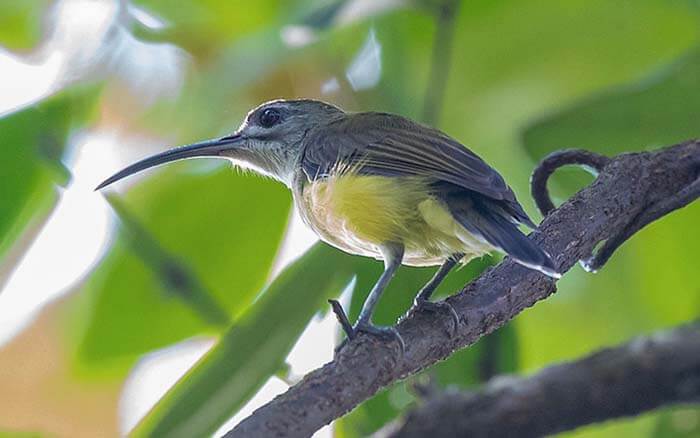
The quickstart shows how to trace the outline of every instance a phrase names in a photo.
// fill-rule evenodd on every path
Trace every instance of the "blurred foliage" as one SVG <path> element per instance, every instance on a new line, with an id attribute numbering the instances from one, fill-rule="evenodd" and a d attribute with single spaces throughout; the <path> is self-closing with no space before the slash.
<path id="1" fill-rule="evenodd" d="M 163 399 L 135 431 L 136 436 L 162 436 L 179 437 L 202 436 L 212 433 L 253 395 L 269 377 L 284 368 L 285 358 L 312 316 L 321 309 L 328 309 L 327 299 L 337 296 L 352 280 L 356 273 L 364 271 L 371 261 L 342 253 L 322 243 L 318 243 L 303 256 L 284 269 L 265 290 L 258 301 L 224 334 L 219 342 Z"/>
<path id="2" fill-rule="evenodd" d="M 215 333 L 220 330 L 198 311 L 203 303 L 219 303 L 226 315 L 236 316 L 249 306 L 268 277 L 289 213 L 290 200 L 284 188 L 272 182 L 234 173 L 226 165 L 212 172 L 184 177 L 180 169 L 192 163 L 185 163 L 167 168 L 156 177 L 132 190 L 120 204 L 126 205 L 142 225 L 141 236 L 132 237 L 133 231 L 128 219 L 113 248 L 85 286 L 85 293 L 90 297 L 82 315 L 75 317 L 86 321 L 77 358 L 82 366 L 100 367 L 120 365 L 117 370 L 123 377 L 139 355 L 204 331 Z M 182 281 L 170 277 L 179 274 L 170 267 L 188 265 L 192 273 L 184 274 L 189 282 L 204 285 L 196 290 L 174 284 Z M 160 248 L 154 249 L 147 233 Z"/>
<path id="3" fill-rule="evenodd" d="M 676 61 L 657 69 L 639 82 L 615 88 L 601 95 L 550 116 L 528 128 L 523 135 L 523 141 L 528 152 L 533 158 L 538 159 L 564 146 L 588 149 L 610 156 L 629 151 L 646 150 L 677 143 L 696 136 L 698 132 L 698 115 L 700 111 L 700 47 L 696 47 Z M 554 190 L 554 195 L 565 199 L 571 190 L 590 178 L 585 178 L 583 169 L 568 169 L 551 178 L 561 187 L 568 188 L 566 192 Z"/>
<path id="4" fill-rule="evenodd" d="M 229 313 L 216 300 L 186 263 L 169 254 L 149 232 L 131 214 L 122 202 L 115 196 L 108 196 L 109 202 L 120 218 L 123 232 L 129 236 L 125 238 L 132 253 L 138 256 L 141 262 L 150 269 L 160 282 L 164 293 L 178 297 L 192 309 L 205 322 L 223 328 L 230 323 Z"/>
<path id="5" fill-rule="evenodd" d="M 295 13 L 297 5 L 293 2 L 282 2 L 275 0 L 258 0 L 254 4 L 240 1 L 226 1 L 210 0 L 198 1 L 188 0 L 179 2 L 175 8 L 169 0 L 135 0 L 133 3 L 153 12 L 170 24 L 164 32 L 168 39 L 186 49 L 191 53 L 201 58 L 216 56 L 218 51 L 242 36 L 257 32 L 264 28 L 281 25 L 286 18 Z M 258 50 L 265 50 L 264 46 L 258 46 Z"/>
<path id="6" fill-rule="evenodd" d="M 75 130 L 97 124 L 91 117 L 97 104 L 108 128 L 171 140 L 188 140 L 231 132 L 249 108 L 272 97 L 320 97 L 352 110 L 384 110 L 420 119 L 431 68 L 449 68 L 440 128 L 465 143 L 503 173 L 531 214 L 535 211 L 528 195 L 528 178 L 537 160 L 555 149 L 582 146 L 608 155 L 652 148 L 699 136 L 700 88 L 700 8 L 696 0 L 540 0 L 475 0 L 463 3 L 456 19 L 452 60 L 449 66 L 431 66 L 435 17 L 425 5 L 437 2 L 408 2 L 340 23 L 339 17 L 358 1 L 315 0 L 245 2 L 136 0 L 132 3 L 166 22 L 162 30 L 132 25 L 136 37 L 177 44 L 188 51 L 193 61 L 180 95 L 139 110 L 98 97 L 99 85 L 89 90 L 73 87 L 39 104 L 0 119 L 0 227 L 2 263 L 18 260 L 21 253 L 7 256 L 48 213 L 56 199 L 54 186 L 65 182 L 59 159 Z M 132 365 L 144 353 L 201 333 L 220 336 L 218 344 L 167 394 L 140 426 L 140 432 L 170 432 L 188 424 L 194 434 L 213 431 L 284 365 L 284 359 L 314 313 L 327 310 L 326 298 L 336 297 L 353 277 L 357 277 L 350 310 L 352 319 L 382 267 L 378 262 L 348 256 L 319 244 L 273 280 L 269 278 L 290 209 L 289 193 L 276 183 L 204 164 L 191 162 L 172 165 L 137 184 L 113 204 L 122 219 L 111 248 L 74 296 L 66 319 L 71 335 L 66 340 L 74 366 L 83 375 L 99 374 L 110 384 L 123 381 Z M 697 318 L 700 308 L 700 281 L 696 263 L 700 240 L 700 205 L 696 203 L 649 226 L 622 247 L 600 274 L 590 275 L 577 268 L 564 277 L 555 296 L 525 312 L 507 326 L 407 382 L 386 389 L 335 424 L 338 436 L 362 436 L 378 428 L 417 400 L 410 387 L 431 378 L 440 385 L 472 386 L 497 372 L 529 372 L 553 362 L 570 359 L 649 331 Z M 566 436 L 694 436 L 700 416 L 698 409 L 675 409 L 588 427 Z M 0 44 L 9 49 L 38 48 L 41 22 L 49 1 L 5 2 L 0 9 Z M 390 324 L 409 307 L 415 292 L 434 270 L 403 268 L 377 307 L 376 322 Z M 344 75 L 371 30 L 381 46 L 381 79 L 375 88 L 353 92 Z M 561 201 L 592 178 L 578 169 L 562 169 L 552 179 L 552 192 Z M 453 293 L 493 261 L 485 258 L 451 274 L 438 293 Z M 306 25 L 312 38 L 296 47 L 284 42 L 288 25 Z M 323 93 L 322 87 L 334 79 L 339 88 Z M 221 313 L 234 322 L 222 331 Z M 138 96 L 121 96 L 125 102 L 138 101 Z"/>
<path id="7" fill-rule="evenodd" d="M 606 154 L 613 155 L 629 151 L 650 149 L 677 143 L 697 135 L 699 119 L 695 116 L 700 112 L 700 47 L 696 47 L 676 61 L 655 70 L 641 81 L 615 89 L 546 118 L 525 131 L 523 140 L 528 151 L 537 159 L 560 148 L 563 142 L 569 141 L 574 146 Z M 577 133 L 574 140 L 571 132 Z"/>
<path id="8" fill-rule="evenodd" d="M 688 438 L 700 436 L 700 421 L 698 421 L 698 409 L 690 407 L 681 407 L 674 409 L 667 409 L 659 416 L 659 420 L 656 425 L 653 436 L 657 438 Z"/>
<path id="9" fill-rule="evenodd" d="M 9 115 L 0 119 L 0 163 L 4 163 L 0 168 L 0 227 L 0 265 L 4 271 L 8 271 L 18 261 L 16 256 L 5 261 L 5 256 L 15 243 L 31 226 L 42 222 L 50 212 L 57 199 L 55 184 L 66 185 L 70 174 L 61 161 L 69 136 L 89 122 L 93 115 L 98 89 L 94 86 L 62 93 L 44 102 Z M 0 286 L 5 282 L 0 276 Z"/>
<path id="10" fill-rule="evenodd" d="M 38 438 L 42 437 L 42 433 L 22 432 L 14 432 L 4 431 L 0 430 L 0 438 Z"/>
<path id="11" fill-rule="evenodd" d="M 12 49 L 18 49 L 25 50 L 38 44 L 41 36 L 41 19 L 47 8 L 50 3 L 50 0 L 24 0 L 20 2 L 10 1 L 7 0 L 2 2 L 0 14 L 0 45 Z"/>

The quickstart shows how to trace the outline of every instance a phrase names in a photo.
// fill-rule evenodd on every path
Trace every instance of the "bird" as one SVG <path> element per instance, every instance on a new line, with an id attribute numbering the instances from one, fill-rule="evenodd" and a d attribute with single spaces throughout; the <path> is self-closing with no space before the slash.
<path id="1" fill-rule="evenodd" d="M 394 328 L 378 326 L 372 322 L 372 315 L 381 295 L 400 266 L 439 266 L 434 275 L 417 293 L 413 308 L 433 311 L 446 306 L 430 301 L 431 294 L 454 267 L 496 250 L 506 254 L 519 264 L 553 278 L 561 277 L 552 258 L 518 228 L 521 224 L 532 229 L 536 227 L 500 174 L 472 151 L 443 132 L 399 115 L 381 112 L 347 112 L 332 104 L 312 99 L 279 99 L 263 103 L 249 112 L 238 129 L 229 135 L 168 150 L 136 162 L 104 180 L 95 190 L 99 190 L 130 175 L 162 164 L 185 159 L 211 157 L 228 159 L 236 165 L 273 178 L 288 187 L 301 218 L 323 241 L 347 253 L 383 260 L 384 269 L 365 300 L 355 324 L 345 329 L 349 340 L 362 332 L 376 335 L 397 337 L 403 347 L 403 341 Z M 454 309 L 450 308 L 456 324 L 460 323 Z"/>

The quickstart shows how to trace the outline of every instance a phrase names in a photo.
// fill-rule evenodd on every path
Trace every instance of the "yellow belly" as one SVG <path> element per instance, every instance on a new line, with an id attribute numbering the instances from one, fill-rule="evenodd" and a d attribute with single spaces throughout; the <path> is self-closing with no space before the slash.
<path id="1" fill-rule="evenodd" d="M 380 258 L 379 246 L 390 242 L 403 244 L 405 248 L 404 265 L 425 266 L 440 264 L 453 253 L 465 253 L 464 262 L 489 252 L 493 247 L 469 233 L 456 221 L 442 203 L 430 195 L 428 184 L 421 178 L 366 176 L 345 174 L 307 184 L 296 201 L 303 218 L 323 240 L 349 253 Z"/>

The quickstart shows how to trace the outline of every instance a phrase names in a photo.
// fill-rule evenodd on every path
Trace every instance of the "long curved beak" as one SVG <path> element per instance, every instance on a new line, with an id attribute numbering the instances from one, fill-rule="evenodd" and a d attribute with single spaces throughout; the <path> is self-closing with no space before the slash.
<path id="1" fill-rule="evenodd" d="M 169 150 L 159 154 L 146 158 L 131 165 L 123 169 L 106 179 L 95 188 L 96 191 L 124 178 L 143 170 L 163 164 L 184 159 L 203 157 L 219 157 L 225 151 L 234 148 L 236 144 L 240 144 L 242 139 L 241 135 L 237 134 L 221 138 L 188 145 Z"/>

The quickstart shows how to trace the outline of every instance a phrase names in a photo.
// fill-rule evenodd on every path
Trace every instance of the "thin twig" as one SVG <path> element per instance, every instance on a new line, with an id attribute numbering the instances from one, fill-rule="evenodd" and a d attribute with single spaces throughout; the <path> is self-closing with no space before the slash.
<path id="1" fill-rule="evenodd" d="M 594 170 L 596 175 L 599 174 L 610 161 L 609 158 L 589 151 L 576 149 L 555 151 L 543 159 L 532 174 L 531 181 L 531 194 L 543 216 L 545 216 L 556 208 L 550 198 L 547 186 L 548 178 L 559 168 L 568 165 L 575 165 Z"/>
<path id="2" fill-rule="evenodd" d="M 354 338 L 354 333 L 352 325 L 349 320 L 344 310 L 338 300 L 333 299 L 329 299 L 328 302 L 331 306 L 334 313 L 343 330 L 346 334 L 347 338 L 350 339 Z"/>
<path id="3" fill-rule="evenodd" d="M 435 15 L 435 34 L 433 43 L 431 65 L 424 101 L 422 117 L 423 122 L 432 126 L 436 126 L 439 120 L 447 82 L 451 65 L 451 59 L 455 21 L 459 7 L 460 0 L 447 0 L 437 5 Z"/>

